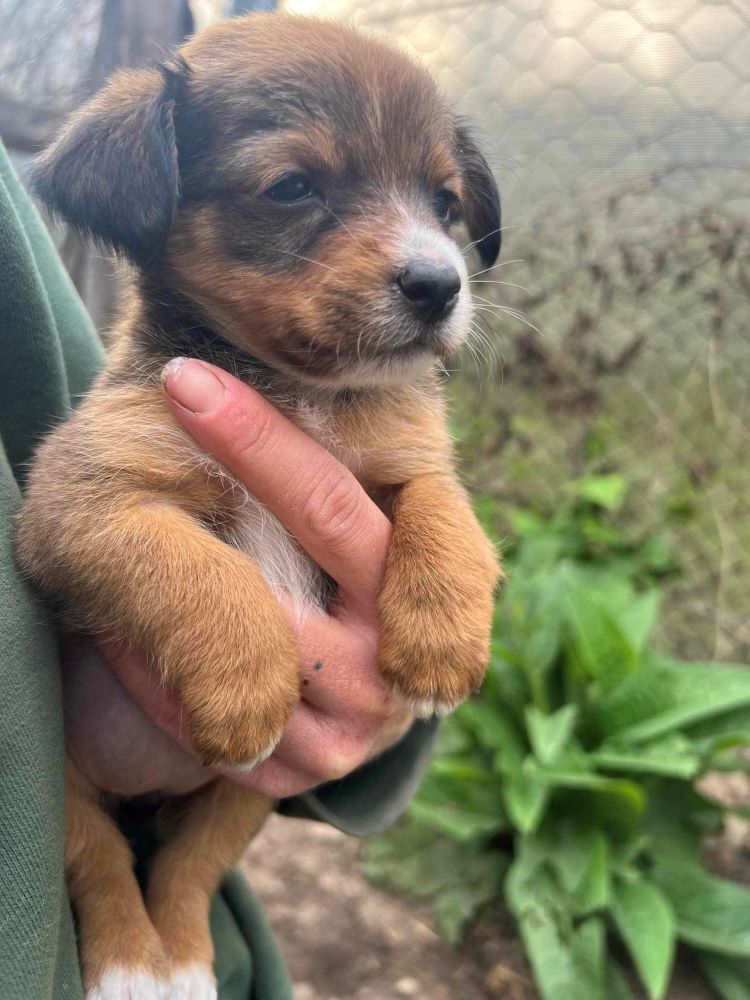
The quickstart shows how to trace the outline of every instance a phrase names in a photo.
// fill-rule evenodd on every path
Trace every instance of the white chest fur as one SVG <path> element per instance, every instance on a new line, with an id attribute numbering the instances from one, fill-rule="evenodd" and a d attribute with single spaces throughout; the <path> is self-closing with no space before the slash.
<path id="1" fill-rule="evenodd" d="M 299 615 L 309 606 L 323 608 L 329 595 L 329 590 L 325 575 L 284 527 L 275 515 L 240 484 L 232 480 L 233 492 L 242 500 L 230 528 L 223 535 L 224 540 L 253 559 L 274 592 L 288 595 Z M 360 472 L 360 457 L 343 448 L 336 437 L 329 415 L 323 410 L 310 405 L 299 405 L 289 416 L 311 437 L 323 446 L 356 475 Z"/>
<path id="2" fill-rule="evenodd" d="M 296 612 L 300 614 L 308 606 L 323 608 L 327 589 L 324 574 L 271 512 L 243 488 L 237 486 L 246 496 L 234 519 L 231 528 L 223 534 L 224 541 L 251 557 L 255 561 L 269 585 L 276 594 L 287 594 L 292 601 Z"/>

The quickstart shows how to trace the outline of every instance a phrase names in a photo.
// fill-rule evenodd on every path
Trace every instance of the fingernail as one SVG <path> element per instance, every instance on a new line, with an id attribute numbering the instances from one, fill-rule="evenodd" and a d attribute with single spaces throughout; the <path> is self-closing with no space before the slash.
<path id="1" fill-rule="evenodd" d="M 196 360 L 179 357 L 170 361 L 164 368 L 162 374 L 162 381 L 166 392 L 169 397 L 184 408 L 196 414 L 207 414 L 218 406 L 226 391 L 221 381 L 206 367 Z"/>

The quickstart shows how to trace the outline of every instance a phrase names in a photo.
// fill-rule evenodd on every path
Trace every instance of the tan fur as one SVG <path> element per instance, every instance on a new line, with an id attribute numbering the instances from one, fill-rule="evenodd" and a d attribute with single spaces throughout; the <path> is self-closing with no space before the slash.
<path id="1" fill-rule="evenodd" d="M 194 794 L 184 808 L 184 814 L 176 832 L 156 856 L 150 878 L 147 897 L 149 914 L 160 936 L 171 964 L 179 968 L 197 964 L 211 968 L 214 953 L 209 926 L 210 899 L 224 875 L 236 862 L 273 808 L 274 800 L 248 791 L 225 779 L 219 779 Z"/>
<path id="2" fill-rule="evenodd" d="M 147 910 L 132 867 L 132 854 L 120 830 L 99 804 L 99 795 L 69 762 L 67 786 L 66 879 L 81 924 L 81 962 L 84 981 L 95 988 L 112 969 L 132 970 L 165 982 L 173 972 L 196 966 L 211 970 L 213 953 L 209 924 L 210 899 L 225 875 L 263 824 L 274 805 L 273 800 L 220 778 L 182 802 L 173 835 L 155 856 L 149 881 Z"/>
<path id="3" fill-rule="evenodd" d="M 161 939 L 148 917 L 141 892 L 133 872 L 131 852 L 119 828 L 99 804 L 96 792 L 69 762 L 66 790 L 66 840 L 65 865 L 68 888 L 79 919 L 82 974 L 86 985 L 96 986 L 110 970 L 120 968 L 136 969 L 160 978 L 167 973 L 167 959 Z"/>
<path id="4" fill-rule="evenodd" d="M 165 245 L 141 262 L 106 370 L 75 414 L 42 444 L 30 475 L 16 540 L 21 565 L 80 629 L 113 630 L 150 660 L 183 700 L 192 741 L 207 764 L 247 764 L 272 752 L 298 699 L 298 656 L 291 628 L 258 564 L 224 542 L 241 538 L 248 491 L 195 445 L 170 414 L 158 379 L 164 362 L 182 350 L 213 361 L 259 388 L 285 414 L 347 466 L 395 524 L 379 609 L 381 670 L 394 690 L 421 715 L 451 709 L 480 685 L 486 664 L 498 563 L 455 476 L 440 384 L 425 367 L 406 384 L 373 384 L 341 391 L 341 379 L 363 359 L 377 362 L 393 326 L 391 270 L 399 265 L 405 214 L 434 240 L 447 241 L 424 206 L 409 208 L 400 190 L 448 185 L 470 206 L 471 192 L 452 146 L 453 118 L 424 71 L 393 51 L 332 25 L 278 18 L 251 18 L 217 27 L 183 49 L 191 67 L 190 98 L 201 110 L 205 137 L 200 149 L 181 158 L 183 201 L 176 206 Z M 70 769 L 66 873 L 81 925 L 84 978 L 91 988 L 113 967 L 144 968 L 159 976 L 171 965 L 210 964 L 208 901 L 220 878 L 271 809 L 269 801 L 219 779 L 186 801 L 178 830 L 156 858 L 145 911 L 125 841 L 87 783 Z M 316 242 L 313 261 L 265 260 L 278 247 L 303 245 L 313 223 L 291 214 L 285 230 L 265 203 L 256 208 L 257 188 L 273 183 L 281 167 L 304 154 L 344 190 L 372 171 L 372 183 L 351 211 L 350 224 L 329 228 Z M 131 140 L 145 157 L 156 128 L 166 144 L 183 128 L 174 99 L 159 98 L 160 73 L 123 74 L 75 121 L 43 163 L 46 171 L 75 154 L 80 129 L 97 129 L 101 141 L 127 142 L 128 120 L 146 116 Z M 285 126 L 237 137 L 244 118 L 276 110 L 281 85 L 325 97 L 314 123 L 306 122 L 307 110 L 292 105 Z M 235 206 L 250 205 L 258 224 L 236 225 Z M 191 338 L 207 324 L 221 335 L 194 347 Z M 137 259 L 142 236 L 130 234 L 120 246 Z M 155 195 L 144 222 L 148 223 L 161 204 Z M 168 188 L 170 165 L 154 181 Z M 230 194 L 228 205 L 213 196 L 215 187 Z"/>

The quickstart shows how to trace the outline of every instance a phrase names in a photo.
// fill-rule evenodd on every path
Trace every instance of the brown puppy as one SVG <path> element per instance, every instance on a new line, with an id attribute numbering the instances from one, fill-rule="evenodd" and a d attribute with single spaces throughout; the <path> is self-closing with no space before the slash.
<path id="1" fill-rule="evenodd" d="M 163 364 L 178 355 L 205 358 L 246 380 L 347 465 L 395 523 L 380 606 L 380 668 L 396 692 L 421 715 L 450 710 L 480 684 L 486 666 L 497 562 L 456 479 L 435 363 L 463 342 L 471 313 L 466 268 L 449 232 L 463 221 L 487 267 L 499 252 L 499 200 L 488 166 L 424 70 L 393 49 L 329 22 L 265 15 L 219 24 L 189 43 L 167 68 L 121 73 L 77 115 L 36 167 L 36 189 L 53 210 L 131 260 L 135 276 L 107 369 L 73 417 L 43 443 L 31 474 L 17 539 L 22 566 L 80 627 L 95 631 L 112 629 L 151 658 L 184 701 L 194 745 L 208 763 L 249 767 L 271 753 L 298 698 L 298 657 L 292 632 L 274 592 L 291 591 L 300 608 L 329 600 L 331 584 L 282 529 L 227 472 L 202 454 L 169 414 L 159 386 Z M 145 904 L 134 877 L 128 847 L 93 788 L 70 766 L 66 869 L 80 923 L 83 972 L 90 1000 L 215 997 L 207 914 L 210 895 L 273 805 L 225 780 L 213 781 L 187 802 L 182 823 L 155 860 Z"/>

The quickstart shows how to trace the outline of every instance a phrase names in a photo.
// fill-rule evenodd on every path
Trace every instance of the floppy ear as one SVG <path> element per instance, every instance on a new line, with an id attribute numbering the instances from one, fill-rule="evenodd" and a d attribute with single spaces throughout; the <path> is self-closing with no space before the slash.
<path id="1" fill-rule="evenodd" d="M 456 153 L 462 169 L 465 189 L 464 206 L 469 233 L 476 246 L 483 264 L 488 267 L 494 263 L 499 255 L 501 244 L 501 213 L 499 193 L 497 185 L 487 162 L 479 150 L 465 125 L 459 124 L 456 129 Z"/>
<path id="2" fill-rule="evenodd" d="M 37 195 L 54 213 L 69 221 L 71 225 L 138 262 L 162 248 L 172 223 L 179 192 L 179 177 L 174 125 L 175 96 L 179 83 L 177 71 L 150 69 L 118 72 L 101 92 L 75 114 L 55 142 L 37 160 L 31 170 L 31 183 Z"/>

